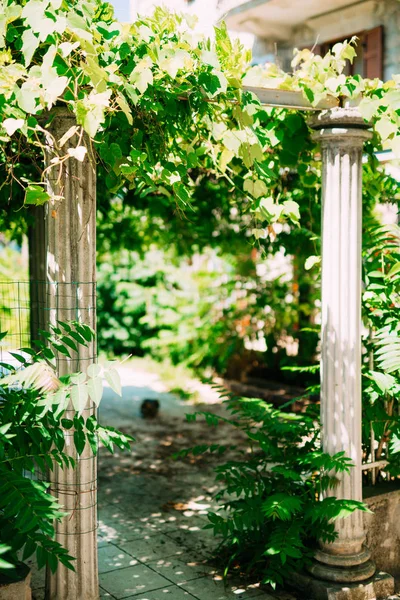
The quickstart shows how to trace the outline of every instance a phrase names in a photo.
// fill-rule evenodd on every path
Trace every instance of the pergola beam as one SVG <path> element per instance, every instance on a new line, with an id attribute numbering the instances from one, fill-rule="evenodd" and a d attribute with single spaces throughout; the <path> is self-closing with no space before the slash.
<path id="1" fill-rule="evenodd" d="M 313 112 L 331 109 L 340 105 L 338 99 L 332 96 L 328 96 L 315 106 L 314 106 L 306 99 L 301 91 L 297 91 L 274 89 L 252 86 L 244 86 L 244 90 L 255 94 L 263 106 L 276 107 Z"/>

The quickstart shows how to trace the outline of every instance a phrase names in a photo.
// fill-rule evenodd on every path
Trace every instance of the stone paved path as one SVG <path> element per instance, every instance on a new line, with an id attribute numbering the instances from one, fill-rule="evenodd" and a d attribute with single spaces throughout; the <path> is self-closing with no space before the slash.
<path id="1" fill-rule="evenodd" d="M 220 575 L 208 561 L 215 542 L 211 533 L 203 528 L 207 522 L 206 513 L 212 503 L 212 494 L 215 490 L 213 466 L 218 459 L 201 457 L 175 461 L 170 458 L 174 451 L 200 443 L 222 442 L 225 436 L 232 444 L 232 429 L 209 429 L 204 425 L 187 423 L 185 413 L 200 409 L 222 411 L 212 390 L 200 388 L 200 398 L 213 406 L 201 407 L 191 405 L 166 392 L 165 387 L 157 375 L 125 366 L 121 370 L 124 397 L 118 398 L 107 388 L 101 407 L 100 419 L 105 424 L 119 428 L 137 438 L 132 453 L 117 453 L 111 455 L 101 450 L 99 462 L 99 565 L 101 598 L 143 600 L 237 600 L 249 598 L 290 600 L 292 596 L 284 593 L 272 596 L 260 589 L 256 582 L 246 586 L 241 582 L 230 581 L 225 585 Z M 145 420 L 140 417 L 140 404 L 144 398 L 158 398 L 161 406 L 159 414 L 155 420 Z M 33 579 L 34 599 L 40 600 L 44 597 L 42 577 L 35 574 Z"/>

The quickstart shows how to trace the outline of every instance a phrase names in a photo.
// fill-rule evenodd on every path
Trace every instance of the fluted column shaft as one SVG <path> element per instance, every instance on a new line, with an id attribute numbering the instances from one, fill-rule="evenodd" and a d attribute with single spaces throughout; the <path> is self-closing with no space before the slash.
<path id="1" fill-rule="evenodd" d="M 321 143 L 323 171 L 322 184 L 322 283 L 321 364 L 321 421 L 323 450 L 330 454 L 343 452 L 352 460 L 353 466 L 348 473 L 338 474 L 338 486 L 324 493 L 343 499 L 362 501 L 362 487 L 361 468 L 362 456 L 361 433 L 362 428 L 361 389 L 361 245 L 362 211 L 362 158 L 363 144 L 370 136 L 361 117 L 355 109 L 344 109 L 338 108 L 321 115 L 311 124 L 317 131 L 313 136 Z M 360 581 L 372 576 L 374 572 L 374 564 L 369 560 L 370 554 L 364 545 L 365 537 L 362 512 L 357 510 L 348 517 L 335 522 L 338 538 L 331 544 L 321 544 L 321 549 L 316 556 L 316 562 L 310 570 L 318 577 L 344 582 Z"/>
<path id="2" fill-rule="evenodd" d="M 49 202 L 46 211 L 47 269 L 47 304 L 50 322 L 75 320 L 95 328 L 96 228 L 96 175 L 93 161 L 86 157 L 83 163 L 71 157 L 60 166 L 54 166 L 47 171 L 47 185 L 52 194 L 63 198 Z M 66 447 L 65 451 L 75 459 L 77 465 L 76 469 L 61 469 L 56 463 L 50 476 L 51 482 L 50 490 L 70 514 L 56 525 L 56 538 L 76 559 L 74 563 L 75 573 L 60 565 L 55 574 L 47 573 L 46 600 L 97 600 L 99 596 L 97 557 L 97 469 L 96 460 L 88 444 L 80 457 L 76 454 L 73 441 L 73 430 L 65 430 Z M 83 370 L 96 359 L 96 345 L 94 341 L 86 347 L 80 345 L 78 354 L 71 351 L 71 359 L 58 353 L 57 360 L 58 375 L 64 375 Z M 75 124 L 73 115 L 60 111 L 51 122 L 50 131 L 56 142 Z M 68 145 L 75 148 L 79 138 L 75 135 L 63 146 L 62 153 L 67 153 Z M 85 419 L 96 412 L 90 400 L 82 415 Z M 50 140 L 46 159 L 48 166 L 55 155 Z M 71 405 L 65 416 L 73 420 L 76 413 Z"/>

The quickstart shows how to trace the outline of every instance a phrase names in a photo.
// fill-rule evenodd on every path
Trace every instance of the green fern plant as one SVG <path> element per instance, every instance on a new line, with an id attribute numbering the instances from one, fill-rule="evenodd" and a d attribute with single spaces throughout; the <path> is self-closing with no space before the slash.
<path id="1" fill-rule="evenodd" d="M 100 426 L 93 415 L 85 419 L 81 414 L 88 396 L 98 405 L 102 390 L 102 378 L 106 377 L 115 390 L 120 391 L 114 367 L 106 367 L 103 373 L 98 365 L 92 365 L 86 373 L 59 379 L 56 375 L 54 365 L 55 351 L 68 355 L 94 339 L 94 332 L 88 327 L 78 323 L 60 323 L 45 334 L 46 342 L 40 342 L 38 352 L 26 347 L 12 356 L 20 363 L 20 368 L 1 362 L 2 373 L 0 379 L 0 575 L 14 577 L 20 559 L 24 560 L 35 553 L 39 569 L 47 564 L 55 571 L 59 562 L 73 570 L 73 558 L 55 539 L 54 521 L 60 520 L 66 515 L 58 502 L 48 491 L 48 483 L 26 476 L 39 469 L 43 475 L 54 468 L 55 463 L 64 468 L 75 468 L 75 460 L 65 452 L 64 430 L 74 428 L 73 440 L 79 456 L 87 443 L 96 454 L 100 442 L 112 452 L 114 444 L 121 449 L 128 449 L 132 439 L 111 428 Z M 65 418 L 65 411 L 70 401 L 77 411 L 73 419 Z"/>
<path id="2" fill-rule="evenodd" d="M 275 586 L 283 583 L 286 574 L 303 569 L 310 561 L 319 539 L 329 542 L 336 538 L 334 520 L 344 517 L 356 510 L 367 510 L 362 503 L 349 500 L 341 500 L 331 496 L 324 497 L 324 491 L 334 490 L 337 480 L 335 474 L 349 471 L 352 462 L 342 453 L 331 456 L 320 450 L 319 427 L 313 406 L 304 414 L 297 415 L 280 411 L 258 399 L 237 398 L 220 389 L 227 409 L 231 416 L 225 419 L 205 412 L 187 416 L 188 421 L 203 417 L 210 426 L 217 426 L 222 421 L 243 432 L 247 439 L 247 447 L 241 460 L 229 461 L 216 468 L 216 479 L 220 487 L 215 499 L 220 507 L 218 511 L 209 513 L 209 528 L 222 537 L 221 545 L 218 549 L 218 555 L 225 557 L 225 574 L 234 569 L 263 576 L 263 582 Z M 212 446 L 201 445 L 181 452 L 178 456 L 211 452 L 224 453 L 228 448 L 217 444 Z"/>
<path id="3" fill-rule="evenodd" d="M 379 226 L 374 223 L 367 227 L 368 248 L 364 250 L 364 272 L 365 290 L 363 296 L 363 309 L 366 328 L 369 333 L 364 339 L 365 357 L 363 368 L 363 438 L 366 460 L 388 460 L 387 466 L 375 471 L 375 476 L 379 474 L 386 478 L 400 475 L 400 446 L 396 441 L 400 435 L 399 403 L 400 387 L 400 324 L 399 320 L 400 300 L 400 229 L 399 225 Z M 372 456 L 371 447 L 371 430 L 375 439 Z"/>

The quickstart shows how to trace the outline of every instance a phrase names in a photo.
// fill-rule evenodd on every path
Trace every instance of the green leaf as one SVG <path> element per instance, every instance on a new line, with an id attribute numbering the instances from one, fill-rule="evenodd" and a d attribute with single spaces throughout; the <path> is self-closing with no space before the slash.
<path id="1" fill-rule="evenodd" d="M 300 219 L 300 214 L 299 207 L 298 203 L 292 200 L 288 200 L 284 202 L 283 203 L 283 213 L 289 217 L 292 221 L 297 223 Z"/>
<path id="2" fill-rule="evenodd" d="M 307 258 L 305 262 L 304 267 L 306 271 L 311 270 L 315 265 L 319 265 L 321 262 L 321 256 L 317 256 L 313 255 Z"/>
<path id="3" fill-rule="evenodd" d="M 69 337 L 65 335 L 60 338 L 60 340 L 61 342 L 69 347 L 76 352 L 78 352 L 78 348 L 74 341 Z"/>
<path id="4" fill-rule="evenodd" d="M 17 130 L 22 128 L 25 124 L 25 120 L 21 118 L 17 119 L 13 118 L 8 118 L 3 121 L 2 126 L 5 130 L 9 136 L 12 136 Z"/>
<path id="5" fill-rule="evenodd" d="M 289 520 L 292 516 L 300 511 L 302 507 L 302 500 L 298 497 L 282 493 L 272 495 L 265 500 L 262 507 L 266 518 L 279 519 L 283 521 Z"/>
<path id="6" fill-rule="evenodd" d="M 66 346 L 60 343 L 56 342 L 53 341 L 52 344 L 53 347 L 59 352 L 65 356 L 71 358 L 70 352 Z"/>
<path id="7" fill-rule="evenodd" d="M 50 200 L 50 195 L 44 190 L 42 186 L 35 184 L 30 184 L 26 189 L 25 194 L 25 198 L 24 203 L 27 205 L 43 205 Z"/>
<path id="8" fill-rule="evenodd" d="M 93 330 L 87 325 L 83 323 L 74 323 L 75 327 L 77 331 L 86 341 L 86 342 L 90 342 L 94 340 L 95 338 L 95 334 Z"/>
<path id="9" fill-rule="evenodd" d="M 89 394 L 87 385 L 83 383 L 77 383 L 72 385 L 70 393 L 71 400 L 74 408 L 77 412 L 81 414 L 86 407 L 88 399 Z"/>
<path id="10" fill-rule="evenodd" d="M 119 374 L 117 370 L 113 367 L 109 367 L 104 369 L 104 376 L 106 380 L 110 386 L 113 391 L 120 396 L 122 395 L 121 382 Z"/>
<path id="11" fill-rule="evenodd" d="M 245 179 L 243 187 L 244 191 L 248 192 L 256 199 L 266 195 L 268 190 L 265 184 L 262 180 L 258 179 Z"/>
<path id="12" fill-rule="evenodd" d="M 80 456 L 83 452 L 85 447 L 86 441 L 85 435 L 83 431 L 80 429 L 76 429 L 78 430 L 75 430 L 73 435 L 75 447 L 78 454 Z"/>
<path id="13" fill-rule="evenodd" d="M 387 275 L 389 276 L 387 277 L 392 277 L 397 274 L 400 273 L 400 261 L 398 262 L 392 266 Z"/>
<path id="14" fill-rule="evenodd" d="M 28 67 L 32 60 L 34 54 L 39 45 L 39 38 L 33 33 L 32 29 L 25 29 L 22 34 L 22 51 L 24 58 L 25 66 Z"/>
<path id="15" fill-rule="evenodd" d="M 98 407 L 102 398 L 103 392 L 103 383 L 101 377 L 90 377 L 88 381 L 87 380 L 87 385 L 88 393 L 91 399 L 95 404 Z"/>
<path id="16" fill-rule="evenodd" d="M 186 187 L 181 183 L 174 183 L 173 186 L 173 190 L 176 196 L 179 200 L 184 206 L 188 205 L 190 202 L 190 196 Z"/>
<path id="17" fill-rule="evenodd" d="M 139 70 L 135 69 L 132 74 L 130 80 L 134 87 L 142 94 L 144 94 L 148 87 L 148 86 L 153 84 L 153 74 L 151 68 L 144 68 L 143 70 Z M 128 88 L 126 88 L 128 93 L 132 99 L 132 94 Z"/>

